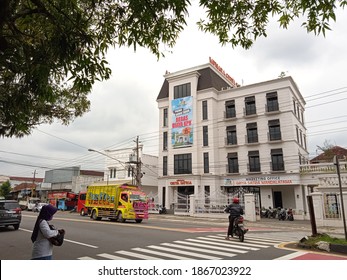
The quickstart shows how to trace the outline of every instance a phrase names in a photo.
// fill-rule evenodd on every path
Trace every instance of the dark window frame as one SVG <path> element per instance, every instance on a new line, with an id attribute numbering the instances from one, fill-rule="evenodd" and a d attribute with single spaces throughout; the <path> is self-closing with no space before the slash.
<path id="1" fill-rule="evenodd" d="M 207 100 L 203 100 L 202 103 L 202 120 L 207 120 L 208 118 L 208 105 Z"/>
<path id="2" fill-rule="evenodd" d="M 192 154 L 190 153 L 186 154 L 180 154 L 174 155 L 174 174 L 192 174 Z"/>
<path id="3" fill-rule="evenodd" d="M 255 97 L 253 96 L 251 97 L 246 97 L 245 100 L 245 114 L 246 116 L 253 115 L 257 114 L 256 105 Z"/>
<path id="4" fill-rule="evenodd" d="M 185 83 L 180 85 L 174 86 L 174 99 L 182 98 L 184 97 L 191 96 L 191 83 Z"/>
<path id="5" fill-rule="evenodd" d="M 257 123 L 249 123 L 246 125 L 247 135 L 247 143 L 257 143 L 259 142 L 258 135 Z"/>
<path id="6" fill-rule="evenodd" d="M 168 158 L 167 156 L 163 156 L 163 176 L 167 176 L 168 174 Z"/>
<path id="7" fill-rule="evenodd" d="M 168 150 L 168 132 L 164 131 L 166 132 L 163 132 L 163 150 L 166 150 L 164 151 Z"/>
<path id="8" fill-rule="evenodd" d="M 228 173 L 239 173 L 238 155 L 237 153 L 228 153 L 228 158 L 227 156 L 228 162 Z"/>
<path id="9" fill-rule="evenodd" d="M 163 111 L 163 126 L 166 127 L 168 126 L 168 108 L 164 108 Z"/>
<path id="10" fill-rule="evenodd" d="M 267 112 L 270 112 L 279 111 L 279 106 L 277 92 L 271 92 L 273 93 L 269 93 L 266 95 L 267 103 Z"/>
<path id="11" fill-rule="evenodd" d="M 236 125 L 232 126 L 228 126 L 226 129 L 227 145 L 237 145 L 237 136 Z"/>
<path id="12" fill-rule="evenodd" d="M 204 173 L 206 173 L 204 174 L 209 173 L 209 154 L 210 153 L 206 152 L 204 153 L 203 154 Z"/>
<path id="13" fill-rule="evenodd" d="M 285 170 L 284 165 L 284 160 L 283 153 L 282 149 L 271 149 L 271 161 L 272 171 L 283 171 Z"/>
<path id="14" fill-rule="evenodd" d="M 234 118 L 236 117 L 236 113 L 235 102 L 234 100 L 229 100 L 231 101 L 226 101 L 225 104 L 225 118 Z"/>
<path id="15" fill-rule="evenodd" d="M 270 120 L 268 121 L 269 135 L 269 140 L 272 141 L 282 140 L 281 133 L 280 123 L 279 119 L 275 119 L 277 120 Z"/>
<path id="16" fill-rule="evenodd" d="M 208 126 L 203 126 L 203 146 L 208 146 Z"/>
<path id="17" fill-rule="evenodd" d="M 249 172 L 261 172 L 261 167 L 260 160 L 259 151 L 251 151 L 248 153 L 249 165 Z"/>

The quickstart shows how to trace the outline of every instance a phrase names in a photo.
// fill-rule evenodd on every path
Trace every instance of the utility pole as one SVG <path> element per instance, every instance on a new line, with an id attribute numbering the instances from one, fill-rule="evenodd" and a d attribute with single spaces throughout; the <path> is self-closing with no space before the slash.
<path id="1" fill-rule="evenodd" d="M 345 216 L 344 205 L 343 198 L 342 187 L 340 171 L 339 160 L 337 156 L 335 154 L 334 159 L 334 165 L 336 165 L 336 167 L 338 178 L 340 194 L 341 210 L 340 210 L 342 213 L 343 224 L 344 226 L 345 240 L 347 240 L 346 220 Z"/>
<path id="2" fill-rule="evenodd" d="M 137 136 L 136 141 L 136 157 L 137 155 L 136 162 L 136 180 L 137 186 L 141 187 L 142 186 L 141 177 L 142 179 L 141 166 L 141 160 L 139 154 L 139 136 Z"/>
<path id="3" fill-rule="evenodd" d="M 36 170 L 34 170 L 33 175 L 33 187 L 35 186 L 35 197 L 37 197 L 36 192 L 36 186 L 35 182 L 36 174 L 37 174 Z M 33 192 L 34 188 L 33 188 L 31 194 L 31 197 L 33 197 Z"/>

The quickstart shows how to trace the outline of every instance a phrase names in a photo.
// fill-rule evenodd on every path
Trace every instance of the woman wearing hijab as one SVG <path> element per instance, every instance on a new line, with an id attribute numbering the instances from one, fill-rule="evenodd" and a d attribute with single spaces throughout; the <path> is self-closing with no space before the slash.
<path id="1" fill-rule="evenodd" d="M 31 238 L 32 242 L 33 242 L 32 257 L 33 260 L 51 260 L 53 252 L 53 246 L 49 239 L 50 238 L 57 236 L 59 232 L 63 231 L 65 230 L 50 229 L 48 221 L 52 220 L 53 216 L 57 211 L 57 208 L 49 204 L 44 206 L 43 206 L 37 218 Z"/>

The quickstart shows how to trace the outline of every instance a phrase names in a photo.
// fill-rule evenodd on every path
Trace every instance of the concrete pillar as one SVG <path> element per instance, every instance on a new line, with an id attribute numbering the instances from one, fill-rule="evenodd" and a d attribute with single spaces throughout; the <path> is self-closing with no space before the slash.
<path id="1" fill-rule="evenodd" d="M 248 194 L 244 194 L 245 208 L 245 219 L 248 221 L 256 221 L 256 216 L 255 203 L 255 199 L 254 194 L 250 193 L 246 193 Z"/>
<path id="2" fill-rule="evenodd" d="M 347 224 L 347 192 L 342 192 L 343 199 L 344 209 L 344 210 L 346 221 Z M 342 216 L 341 214 L 341 218 L 342 220 Z"/>
<path id="3" fill-rule="evenodd" d="M 319 192 L 314 192 L 309 195 L 312 196 L 313 205 L 314 209 L 314 213 L 316 221 L 317 226 L 323 226 L 324 224 L 324 220 L 323 222 L 324 217 L 324 213 L 323 206 L 324 208 L 323 197 L 323 193 Z"/>
<path id="4" fill-rule="evenodd" d="M 195 212 L 195 195 L 191 195 L 189 196 L 190 204 L 189 215 L 192 216 L 194 216 Z"/>

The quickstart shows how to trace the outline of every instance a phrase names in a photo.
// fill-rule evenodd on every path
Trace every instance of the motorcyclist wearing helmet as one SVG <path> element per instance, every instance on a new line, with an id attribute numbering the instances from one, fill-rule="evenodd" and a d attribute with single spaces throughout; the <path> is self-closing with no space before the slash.
<path id="1" fill-rule="evenodd" d="M 243 209 L 239 203 L 239 199 L 238 197 L 234 197 L 231 204 L 226 207 L 225 212 L 230 214 L 229 217 L 229 225 L 226 239 L 229 240 L 231 235 L 232 238 L 233 236 L 233 230 L 235 217 L 236 218 L 244 214 Z"/>

